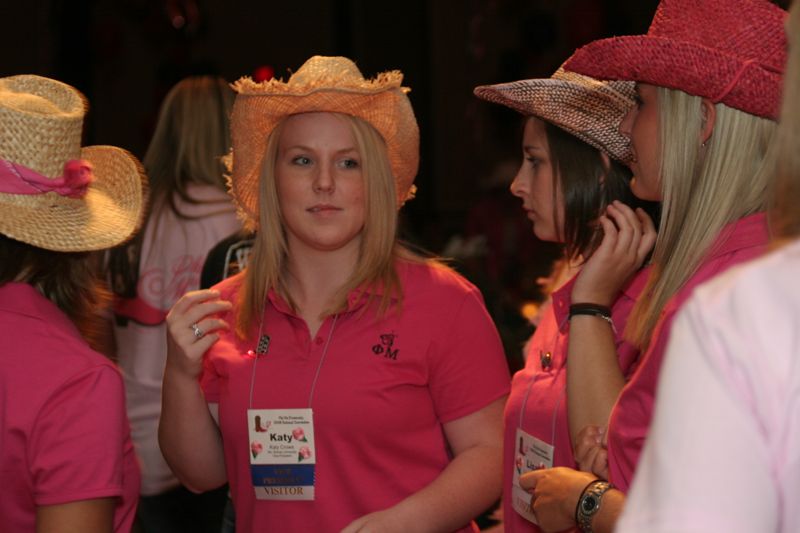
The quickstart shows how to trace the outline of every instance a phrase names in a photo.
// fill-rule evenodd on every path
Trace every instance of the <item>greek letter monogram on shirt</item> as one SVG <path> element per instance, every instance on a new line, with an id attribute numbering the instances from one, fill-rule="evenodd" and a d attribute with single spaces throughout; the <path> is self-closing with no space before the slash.
<path id="1" fill-rule="evenodd" d="M 388 333 L 380 334 L 378 343 L 372 346 L 372 352 L 376 355 L 383 355 L 384 358 L 392 360 L 397 360 L 399 353 L 399 348 L 394 348 L 394 344 L 397 336 L 394 332 Z"/>

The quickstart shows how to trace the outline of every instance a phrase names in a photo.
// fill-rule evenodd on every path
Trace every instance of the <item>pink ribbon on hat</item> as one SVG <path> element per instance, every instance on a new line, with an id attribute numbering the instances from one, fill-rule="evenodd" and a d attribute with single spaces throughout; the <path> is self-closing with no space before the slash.
<path id="1" fill-rule="evenodd" d="M 55 192 L 60 195 L 78 199 L 85 196 L 89 185 L 94 181 L 93 168 L 90 162 L 85 160 L 71 160 L 64 164 L 63 176 L 54 179 L 48 178 L 29 168 L 0 158 L 0 193 L 35 195 L 50 192 Z"/>

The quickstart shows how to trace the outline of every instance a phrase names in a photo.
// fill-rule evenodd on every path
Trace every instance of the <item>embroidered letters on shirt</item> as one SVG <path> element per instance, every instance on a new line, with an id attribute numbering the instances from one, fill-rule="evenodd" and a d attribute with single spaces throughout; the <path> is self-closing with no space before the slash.
<path id="1" fill-rule="evenodd" d="M 393 348 L 397 335 L 393 333 L 386 334 L 381 334 L 379 343 L 374 345 L 372 348 L 373 353 L 377 355 L 383 355 L 384 358 L 393 360 L 397 360 L 399 352 L 399 348 Z"/>

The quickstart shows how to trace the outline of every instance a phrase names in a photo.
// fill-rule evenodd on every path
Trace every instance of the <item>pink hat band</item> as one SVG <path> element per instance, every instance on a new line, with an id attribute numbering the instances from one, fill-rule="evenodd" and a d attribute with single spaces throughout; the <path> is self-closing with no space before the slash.
<path id="1" fill-rule="evenodd" d="M 786 12 L 767 0 L 661 0 L 647 35 L 616 37 L 593 42 L 579 49 L 564 65 L 565 69 L 601 79 L 630 80 L 683 91 L 761 117 L 776 119 L 779 113 L 787 44 L 784 28 Z"/>
<path id="2" fill-rule="evenodd" d="M 49 178 L 27 167 L 0 158 L 0 193 L 31 195 L 44 194 L 50 192 L 55 192 L 60 195 L 72 198 L 81 198 L 85 196 L 89 186 L 94 179 L 90 162 L 83 160 L 71 160 L 64 164 L 64 174 L 56 179 Z"/>

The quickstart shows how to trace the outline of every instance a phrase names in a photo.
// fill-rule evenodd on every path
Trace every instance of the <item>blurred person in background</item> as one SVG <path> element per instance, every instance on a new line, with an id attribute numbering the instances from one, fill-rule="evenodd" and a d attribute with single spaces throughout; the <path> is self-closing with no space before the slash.
<path id="1" fill-rule="evenodd" d="M 109 262 L 110 279 L 116 296 L 114 333 L 118 361 L 126 380 L 127 406 L 135 448 L 142 467 L 141 498 L 137 515 L 137 526 L 142 533 L 219 531 L 225 497 L 225 490 L 203 495 L 193 495 L 182 486 L 165 461 L 158 446 L 157 431 L 161 408 L 161 387 L 167 352 L 165 320 L 169 309 L 186 291 L 198 288 L 204 258 L 214 245 L 240 227 L 232 201 L 226 191 L 222 158 L 230 149 L 229 119 L 234 93 L 223 79 L 211 76 L 188 77 L 173 87 L 163 101 L 154 133 L 143 161 L 150 183 L 147 220 L 143 231 L 129 243 L 112 251 Z"/>

